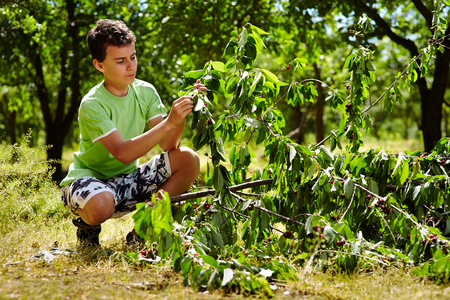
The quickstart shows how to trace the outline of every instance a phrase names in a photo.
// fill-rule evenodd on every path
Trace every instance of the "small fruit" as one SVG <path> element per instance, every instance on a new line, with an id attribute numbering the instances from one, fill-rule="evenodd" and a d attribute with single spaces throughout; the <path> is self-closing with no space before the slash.
<path id="1" fill-rule="evenodd" d="M 253 205 L 250 205 L 246 208 L 250 211 L 254 210 L 253 209 Z"/>
<path id="2" fill-rule="evenodd" d="M 283 233 L 283 236 L 286 238 L 291 238 L 292 236 L 292 232 L 291 231 L 287 231 Z"/>
<path id="3" fill-rule="evenodd" d="M 342 246 L 346 244 L 346 241 L 342 239 L 343 240 L 340 240 L 336 241 L 336 245 L 338 246 Z"/>
<path id="4" fill-rule="evenodd" d="M 286 70 L 290 70 L 291 67 L 290 66 L 286 66 Z"/>
<path id="5" fill-rule="evenodd" d="M 372 197 L 371 195 L 367 195 L 366 198 L 367 199 L 369 200 L 373 198 Z"/>

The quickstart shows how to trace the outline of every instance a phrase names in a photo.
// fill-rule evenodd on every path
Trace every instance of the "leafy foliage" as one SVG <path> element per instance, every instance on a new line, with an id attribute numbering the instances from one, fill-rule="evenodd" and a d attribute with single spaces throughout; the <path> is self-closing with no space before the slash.
<path id="1" fill-rule="evenodd" d="M 180 208 L 174 208 L 175 222 L 171 234 L 170 250 L 160 257 L 170 259 L 175 270 L 181 272 L 187 284 L 197 289 L 222 288 L 226 291 L 271 295 L 270 283 L 298 279 L 314 269 L 328 269 L 347 272 L 376 265 L 412 268 L 417 275 L 424 275 L 448 281 L 450 223 L 448 219 L 448 201 L 450 161 L 450 140 L 442 139 L 431 153 L 414 152 L 392 153 L 381 148 L 358 152 L 362 144 L 362 131 L 372 128 L 368 110 L 382 102 L 389 113 L 393 102 L 402 100 L 400 89 L 407 88 L 416 81 L 415 69 L 428 70 L 424 62 L 414 58 L 381 97 L 372 103 L 368 87 L 375 81 L 374 56 L 368 48 L 360 46 L 347 58 L 345 65 L 349 84 L 344 92 L 330 89 L 328 100 L 332 109 L 341 112 L 342 119 L 338 129 L 334 131 L 322 142 L 308 147 L 295 143 L 281 133 L 286 121 L 277 106 L 282 100 L 293 105 L 314 100 L 318 92 L 309 80 L 287 84 L 279 80 L 278 76 L 268 70 L 253 66 L 264 45 L 262 37 L 268 33 L 248 23 L 240 33 L 233 36 L 224 51 L 225 61 L 209 61 L 203 69 L 186 73 L 180 94 L 193 93 L 196 102 L 192 126 L 197 132 L 193 139 L 196 149 L 209 146 L 209 159 L 206 184 L 215 188 L 215 194 L 195 209 L 187 202 Z M 248 169 L 254 155 L 250 148 L 251 142 L 264 147 L 264 154 L 268 159 L 268 165 L 248 178 Z M 154 231 L 143 225 L 152 223 L 155 213 L 139 211 L 135 217 L 137 233 L 154 242 Z M 273 178 L 272 186 L 257 187 L 248 192 L 232 192 L 231 185 L 248 180 L 257 180 Z M 198 78 L 208 87 L 207 95 L 199 94 L 191 88 Z M 355 30 L 369 30 L 370 19 L 363 15 Z M 211 105 L 224 107 L 223 113 L 215 118 L 208 108 Z M 301 70 L 304 62 L 297 58 L 289 64 L 289 69 Z M 433 56 L 439 44 L 424 49 L 421 55 Z M 342 149 L 342 139 L 346 141 L 345 151 L 349 154 L 333 153 L 336 148 Z M 234 143 L 227 159 L 223 143 Z M 232 170 L 225 168 L 225 162 L 231 162 Z M 330 150 L 323 144 L 330 139 Z M 167 196 L 164 203 L 170 204 Z"/>

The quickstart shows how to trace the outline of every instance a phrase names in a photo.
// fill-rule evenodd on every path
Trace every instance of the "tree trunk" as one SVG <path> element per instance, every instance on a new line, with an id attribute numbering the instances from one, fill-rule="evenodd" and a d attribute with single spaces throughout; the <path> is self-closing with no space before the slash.
<path id="1" fill-rule="evenodd" d="M 445 94 L 447 87 L 449 78 L 450 56 L 450 39 L 447 34 L 450 34 L 450 27 L 446 31 L 447 37 L 444 42 L 445 50 L 443 54 L 438 50 L 436 57 L 434 77 L 432 87 L 428 94 L 421 95 L 422 97 L 422 103 L 421 107 L 422 111 L 422 127 L 425 151 L 429 152 L 433 149 L 437 142 L 441 139 L 442 135 L 441 122 L 442 124 L 442 113 Z"/>
<path id="2" fill-rule="evenodd" d="M 8 122 L 9 130 L 10 144 L 13 145 L 17 143 L 16 122 L 16 118 L 17 114 L 16 111 L 9 111 L 8 106 L 8 98 L 7 93 L 3 94 L 3 101 L 1 105 L 0 106 L 0 110 L 4 117 L 7 121 Z"/>
<path id="3" fill-rule="evenodd" d="M 428 152 L 431 151 L 442 136 L 441 126 L 442 120 L 442 106 L 444 102 L 444 97 L 448 82 L 450 57 L 450 27 L 448 27 L 445 32 L 446 37 L 443 42 L 444 54 L 437 50 L 435 65 L 435 70 L 431 90 L 428 86 L 425 77 L 422 77 L 420 69 L 416 69 L 420 78 L 415 83 L 419 89 L 421 100 L 421 107 L 422 113 L 420 126 L 423 134 L 424 150 Z M 363 10 L 368 16 L 374 20 L 381 31 L 394 42 L 408 50 L 412 58 L 418 57 L 419 51 L 414 42 L 395 33 L 387 22 L 379 15 L 377 11 L 361 0 L 354 0 L 355 5 Z M 433 35 L 435 29 L 431 29 L 433 14 L 419 0 L 414 4 L 424 18 L 428 27 Z M 420 66 L 421 61 L 420 59 L 417 61 Z"/>

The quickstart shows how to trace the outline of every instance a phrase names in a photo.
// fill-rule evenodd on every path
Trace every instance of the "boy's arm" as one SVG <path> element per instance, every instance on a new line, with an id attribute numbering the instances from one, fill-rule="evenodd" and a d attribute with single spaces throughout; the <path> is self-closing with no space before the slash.
<path id="1" fill-rule="evenodd" d="M 177 148 L 181 140 L 182 135 L 184 130 L 185 123 L 184 121 L 181 125 L 175 128 L 166 135 L 159 143 L 160 148 L 164 151 L 168 151 L 173 150 Z M 163 121 L 163 117 L 158 117 L 153 119 L 148 122 L 150 128 L 153 128 Z"/>
<path id="2" fill-rule="evenodd" d="M 184 127 L 186 115 L 191 112 L 193 108 L 192 96 L 184 96 L 174 101 L 172 108 L 167 118 L 159 122 L 154 122 L 150 130 L 138 136 L 125 141 L 122 136 L 117 130 L 99 140 L 111 154 L 119 161 L 127 165 L 146 154 L 149 151 L 158 144 L 162 143 L 166 147 L 174 144 L 178 145 Z"/>
<path id="3" fill-rule="evenodd" d="M 181 124 L 169 133 L 159 144 L 163 151 L 168 151 L 176 149 L 178 147 L 181 140 L 184 129 L 185 123 L 185 119 Z M 207 92 L 206 86 L 199 81 L 201 80 L 197 80 L 192 89 L 196 89 L 201 92 Z M 161 117 L 159 117 L 149 121 L 150 128 L 152 128 L 162 121 L 164 119 Z M 180 104 L 174 101 L 172 108 L 173 109 Z"/>

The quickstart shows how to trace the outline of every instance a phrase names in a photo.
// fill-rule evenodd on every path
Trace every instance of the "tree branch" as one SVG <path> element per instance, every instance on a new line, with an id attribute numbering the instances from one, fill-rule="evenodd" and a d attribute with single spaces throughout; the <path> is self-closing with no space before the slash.
<path id="1" fill-rule="evenodd" d="M 435 30 L 430 28 L 434 25 L 432 23 L 433 19 L 433 15 L 431 11 L 425 6 L 421 0 L 412 0 L 413 3 L 422 16 L 424 17 L 427 25 L 427 27 L 431 29 L 432 33 L 435 32 L 433 31 Z"/>
<path id="2" fill-rule="evenodd" d="M 215 195 L 216 191 L 215 189 L 209 189 L 205 191 L 203 191 L 190 193 L 186 193 L 178 196 L 171 197 L 171 203 L 178 203 L 185 200 L 205 197 L 209 195 Z M 265 185 L 271 185 L 274 179 L 270 178 L 271 179 L 262 179 L 240 184 L 233 186 L 229 187 L 229 190 L 233 192 L 244 189 Z"/>

